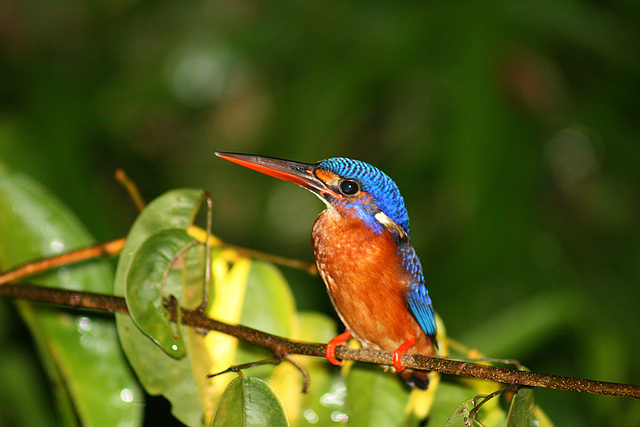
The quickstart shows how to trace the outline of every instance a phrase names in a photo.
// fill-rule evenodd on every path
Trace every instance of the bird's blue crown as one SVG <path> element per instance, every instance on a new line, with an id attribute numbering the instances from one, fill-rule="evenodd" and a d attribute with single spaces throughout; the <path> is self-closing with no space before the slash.
<path id="1" fill-rule="evenodd" d="M 377 208 L 404 230 L 408 237 L 409 233 L 409 220 L 404 201 L 396 184 L 389 176 L 377 168 L 367 163 L 361 161 L 345 158 L 338 157 L 324 160 L 317 164 L 321 168 L 334 173 L 341 177 L 356 180 L 361 184 L 362 191 L 369 194 L 372 198 Z M 381 230 L 381 225 L 376 221 L 371 212 L 357 211 L 362 218 L 369 225 L 376 229 Z"/>

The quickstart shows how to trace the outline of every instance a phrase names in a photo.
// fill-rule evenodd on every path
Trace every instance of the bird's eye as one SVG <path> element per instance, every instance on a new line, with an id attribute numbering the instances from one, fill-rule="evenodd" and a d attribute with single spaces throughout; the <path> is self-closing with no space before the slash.
<path id="1" fill-rule="evenodd" d="M 356 181 L 350 180 L 344 179 L 346 180 L 343 180 L 339 183 L 339 187 L 342 194 L 347 195 L 353 195 L 357 193 L 360 189 L 359 185 Z"/>

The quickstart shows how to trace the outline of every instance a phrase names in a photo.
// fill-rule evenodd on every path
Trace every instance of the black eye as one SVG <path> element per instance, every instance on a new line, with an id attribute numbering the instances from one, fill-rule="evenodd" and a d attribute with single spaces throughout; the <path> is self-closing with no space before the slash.
<path id="1" fill-rule="evenodd" d="M 342 180 L 339 184 L 339 187 L 342 194 L 347 195 L 354 195 L 360 190 L 359 185 L 356 181 L 345 179 L 346 180 Z"/>

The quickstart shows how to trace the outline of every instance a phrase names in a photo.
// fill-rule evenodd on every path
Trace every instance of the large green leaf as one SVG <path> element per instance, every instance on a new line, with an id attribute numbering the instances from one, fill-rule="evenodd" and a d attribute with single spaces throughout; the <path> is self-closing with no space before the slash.
<path id="1" fill-rule="evenodd" d="M 534 401 L 533 390 L 530 388 L 520 388 L 515 394 L 511 403 L 506 423 L 507 427 L 531 427 L 539 425 L 539 423 L 535 421 L 534 408 L 535 408 Z"/>
<path id="2" fill-rule="evenodd" d="M 210 426 L 235 426 L 239 427 L 262 426 L 278 427 L 289 425 L 284 409 L 278 397 L 267 383 L 259 378 L 237 378 L 230 383 L 220 399 Z"/>
<path id="3" fill-rule="evenodd" d="M 18 306 L 34 337 L 56 396 L 63 424 L 70 425 L 135 425 L 140 422 L 143 395 L 123 356 L 112 319 L 107 317 L 19 301 Z M 0 165 L 0 261 L 4 269 L 38 258 L 50 256 L 92 244 L 93 239 L 70 211 L 42 187 L 25 175 L 9 170 Z M 113 274 L 106 260 L 64 267 L 32 279 L 34 283 L 61 288 L 111 293 Z"/>
<path id="4" fill-rule="evenodd" d="M 523 387 L 516 392 L 512 400 L 507 418 L 506 427 L 552 427 L 553 425 L 546 415 L 534 402 L 534 393 L 532 388 Z"/>
<path id="5" fill-rule="evenodd" d="M 189 355 L 180 359 L 173 358 L 164 351 L 147 335 L 139 329 L 129 315 L 116 315 L 116 322 L 121 342 L 126 354 L 140 381 L 148 392 L 153 395 L 162 394 L 172 403 L 172 413 L 186 425 L 201 425 L 203 411 Z M 126 295 L 126 280 L 138 252 L 151 237 L 164 230 L 177 229 L 187 230 L 202 198 L 202 190 L 180 189 L 168 192 L 151 202 L 139 216 L 132 227 L 120 257 L 116 274 L 115 291 L 118 295 Z M 182 275 L 173 271 L 166 279 L 165 288 L 168 294 L 173 294 L 182 303 Z M 134 269 L 144 269 L 144 263 L 153 264 L 155 259 L 138 259 Z M 183 242 L 182 237 L 176 237 L 177 241 Z M 153 265 L 147 267 L 152 269 Z"/>
<path id="6" fill-rule="evenodd" d="M 361 426 L 377 426 L 381 425 L 392 426 L 405 425 L 406 413 L 405 409 L 408 405 L 410 392 L 401 382 L 397 376 L 384 372 L 381 368 L 356 363 L 351 367 L 347 376 L 347 405 L 350 425 Z"/>

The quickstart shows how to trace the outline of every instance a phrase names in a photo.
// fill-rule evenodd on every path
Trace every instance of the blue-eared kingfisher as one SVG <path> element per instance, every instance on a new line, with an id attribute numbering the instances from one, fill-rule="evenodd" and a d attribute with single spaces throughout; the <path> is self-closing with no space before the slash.
<path id="1" fill-rule="evenodd" d="M 420 262 L 410 241 L 409 220 L 403 199 L 395 182 L 380 170 L 364 162 L 341 157 L 326 159 L 314 164 L 308 164 L 262 156 L 228 153 L 215 153 L 219 157 L 268 175 L 300 185 L 318 196 L 327 206 L 316 219 L 312 233 L 313 249 L 319 272 L 326 285 L 334 307 L 346 327 L 346 331 L 333 339 L 327 345 L 326 358 L 335 365 L 343 364 L 335 358 L 335 349 L 354 337 L 366 348 L 394 351 L 390 363 L 409 385 L 425 389 L 428 385 L 428 372 L 403 368 L 399 360 L 405 352 L 434 355 L 436 346 L 436 326 L 434 310 L 426 287 Z"/>

